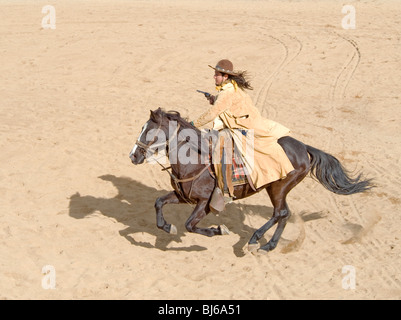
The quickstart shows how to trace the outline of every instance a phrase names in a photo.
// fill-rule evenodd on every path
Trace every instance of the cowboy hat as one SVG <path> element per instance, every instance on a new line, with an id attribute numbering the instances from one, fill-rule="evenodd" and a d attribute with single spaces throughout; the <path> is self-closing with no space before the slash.
<path id="1" fill-rule="evenodd" d="M 217 71 L 222 73 L 231 75 L 235 76 L 239 74 L 233 70 L 233 63 L 227 59 L 223 59 L 218 62 L 215 67 L 208 65 L 211 68 Z"/>

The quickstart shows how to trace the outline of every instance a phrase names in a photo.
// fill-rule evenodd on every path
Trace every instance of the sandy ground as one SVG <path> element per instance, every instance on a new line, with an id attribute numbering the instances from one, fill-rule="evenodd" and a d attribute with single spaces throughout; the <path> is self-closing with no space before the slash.
<path id="1" fill-rule="evenodd" d="M 401 4 L 396 1 L 349 1 L 356 9 L 356 29 L 345 30 L 341 27 L 343 2 L 331 1 L 109 1 L 0 1 L 0 195 L 0 299 L 375 299 L 401 299 L 400 191 L 401 169 L 400 125 L 401 33 Z M 371 192 L 350 196 L 336 196 L 308 177 L 290 193 L 288 200 L 293 215 L 276 250 L 264 256 L 247 253 L 243 248 L 251 236 L 272 214 L 272 206 L 266 192 L 231 204 L 220 216 L 209 215 L 200 224 L 204 226 L 226 224 L 231 231 L 231 235 L 209 238 L 186 232 L 184 224 L 192 209 L 187 205 L 165 207 L 165 218 L 179 228 L 176 237 L 160 231 L 155 225 L 154 200 L 171 189 L 168 175 L 154 164 L 132 165 L 128 155 L 151 109 L 177 110 L 192 120 L 209 106 L 196 89 L 214 92 L 213 71 L 206 66 L 224 58 L 232 59 L 236 68 L 250 71 L 254 88 L 250 95 L 262 114 L 291 128 L 295 138 L 337 156 L 347 168 L 374 178 L 378 187 Z M 56 11 L 56 30 L 42 28 L 42 6 L 52 4 Z M 55 289 L 45 289 L 50 283 L 42 272 L 45 265 L 53 265 Z M 350 277 L 355 274 L 355 289 L 346 290 Z M 269 231 L 261 242 L 265 243 L 273 233 Z"/>

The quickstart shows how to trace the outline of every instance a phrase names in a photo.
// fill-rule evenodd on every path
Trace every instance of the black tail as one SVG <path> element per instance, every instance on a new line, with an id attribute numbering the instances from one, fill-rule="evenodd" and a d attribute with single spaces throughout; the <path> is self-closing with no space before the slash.
<path id="1" fill-rule="evenodd" d="M 310 172 L 311 176 L 319 181 L 327 189 L 337 194 L 348 195 L 366 191 L 374 187 L 371 179 L 363 179 L 361 173 L 355 178 L 351 178 L 348 172 L 336 158 L 329 154 L 307 145 L 307 151 L 311 157 L 311 167 Z"/>

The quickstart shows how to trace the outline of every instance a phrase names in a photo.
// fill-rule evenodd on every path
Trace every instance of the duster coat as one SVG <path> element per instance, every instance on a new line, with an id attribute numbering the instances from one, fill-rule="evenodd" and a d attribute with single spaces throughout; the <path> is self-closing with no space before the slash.
<path id="1" fill-rule="evenodd" d="M 295 170 L 282 147 L 278 144 L 277 140 L 281 137 L 289 135 L 290 130 L 284 126 L 270 119 L 263 118 L 247 93 L 229 82 L 221 88 L 212 107 L 200 116 L 193 124 L 197 127 L 201 127 L 213 121 L 214 121 L 213 129 L 220 130 L 224 128 L 228 128 L 232 134 L 235 144 L 241 151 L 245 165 L 256 189 L 277 180 L 285 178 L 290 171 Z M 246 134 L 246 138 L 240 133 L 245 131 L 253 134 Z M 244 139 L 246 139 L 246 148 L 244 148 Z"/>

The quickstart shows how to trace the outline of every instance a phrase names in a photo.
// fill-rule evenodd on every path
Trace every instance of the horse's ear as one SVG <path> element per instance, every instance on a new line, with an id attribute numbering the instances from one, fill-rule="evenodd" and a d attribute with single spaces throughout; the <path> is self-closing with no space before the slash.
<path id="1" fill-rule="evenodd" d="M 154 111 L 150 110 L 150 119 L 154 120 L 155 116 L 155 115 Z"/>
<path id="2" fill-rule="evenodd" d="M 154 122 L 158 123 L 161 117 L 160 113 L 161 109 L 159 107 L 158 109 L 154 111 L 150 110 L 150 120 L 151 118 Z"/>

